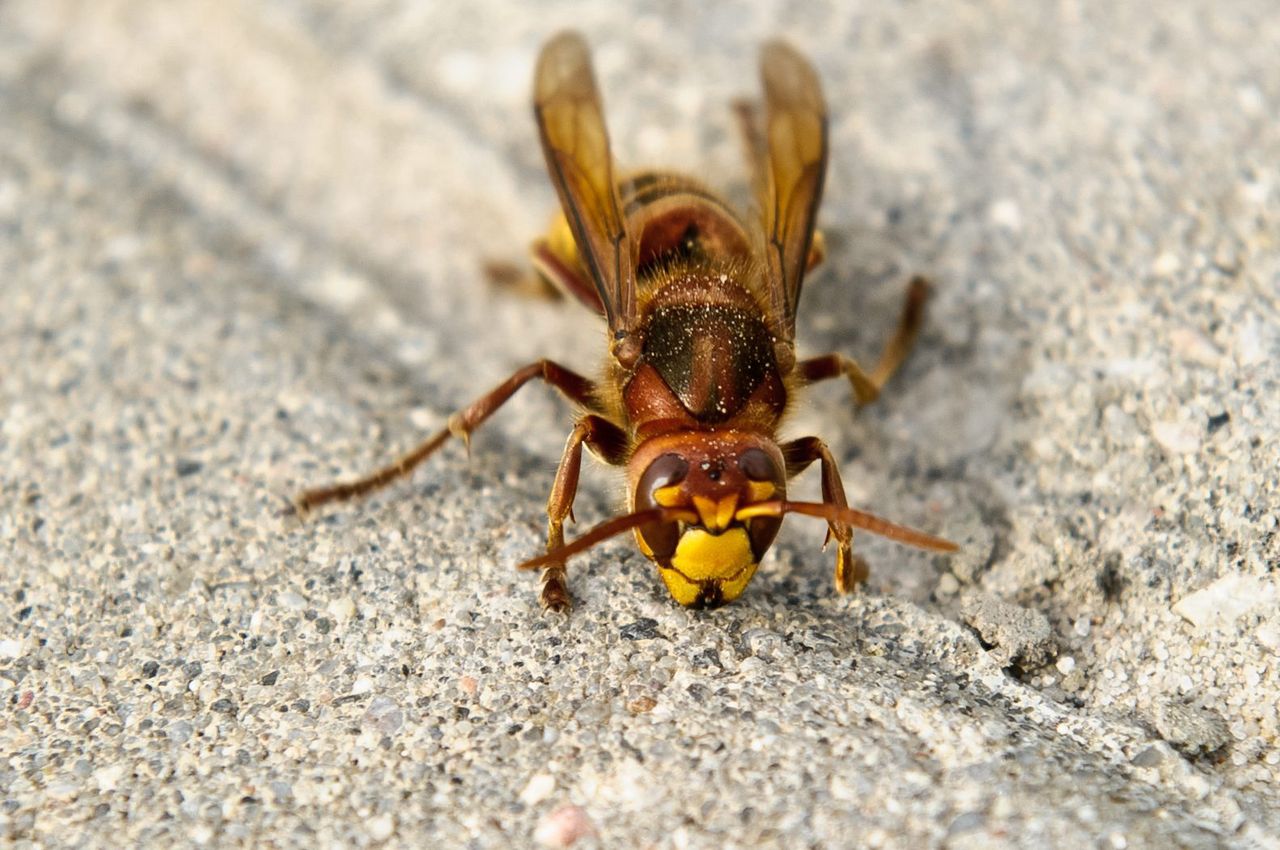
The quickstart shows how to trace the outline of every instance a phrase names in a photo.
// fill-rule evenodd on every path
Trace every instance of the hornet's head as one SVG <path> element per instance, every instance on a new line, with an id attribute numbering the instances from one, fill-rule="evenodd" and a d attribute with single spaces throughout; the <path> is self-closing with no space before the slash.
<path id="1" fill-rule="evenodd" d="M 665 518 L 637 526 L 634 533 L 641 549 L 656 565 L 670 593 L 682 606 L 715 608 L 738 597 L 753 577 L 759 562 L 775 538 L 782 520 L 780 515 L 752 513 L 751 505 L 786 499 L 785 463 L 777 444 L 758 434 L 734 431 L 690 431 L 654 437 L 639 447 L 628 464 L 633 511 L 665 508 Z"/>
<path id="2" fill-rule="evenodd" d="M 568 544 L 557 546 L 520 564 L 520 569 L 563 568 L 566 559 L 620 534 L 633 530 L 641 549 L 655 564 L 673 598 L 686 607 L 713 608 L 737 598 L 751 580 L 760 561 L 777 534 L 784 515 L 794 513 L 825 520 L 833 533 L 837 526 L 862 529 L 900 543 L 938 552 L 954 552 L 958 547 L 954 543 L 833 501 L 801 502 L 786 500 L 787 463 L 779 446 L 767 437 L 746 431 L 681 431 L 648 439 L 637 448 L 628 464 L 632 511 L 601 523 Z"/>

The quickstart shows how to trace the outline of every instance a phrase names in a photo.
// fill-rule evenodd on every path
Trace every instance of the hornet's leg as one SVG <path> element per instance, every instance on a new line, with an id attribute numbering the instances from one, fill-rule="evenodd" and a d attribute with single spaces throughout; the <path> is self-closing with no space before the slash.
<path id="1" fill-rule="evenodd" d="M 874 370 L 869 375 L 852 359 L 840 354 L 830 354 L 801 361 L 796 367 L 798 374 L 808 384 L 844 375 L 851 383 L 857 404 L 861 406 L 875 401 L 884 385 L 896 371 L 912 348 L 924 319 L 924 309 L 928 294 L 928 283 L 918 276 L 911 281 L 895 333 L 886 346 Z"/>
<path id="2" fill-rule="evenodd" d="M 794 477 L 816 460 L 821 461 L 821 482 L 823 502 L 843 508 L 847 507 L 846 496 L 836 463 L 825 443 L 817 437 L 805 437 L 785 444 L 781 447 L 786 464 L 788 478 Z M 846 524 L 831 522 L 826 539 L 836 538 L 838 546 L 834 578 L 837 591 L 842 594 L 850 592 L 870 575 L 866 561 L 852 553 L 852 528 Z"/>
<path id="3" fill-rule="evenodd" d="M 495 258 L 483 262 L 482 270 L 489 283 L 496 287 L 521 296 L 549 300 L 557 300 L 564 295 L 549 281 L 535 271 L 500 258 Z"/>
<path id="4" fill-rule="evenodd" d="M 535 378 L 540 378 L 560 391 L 573 402 L 588 409 L 597 407 L 594 400 L 595 384 L 586 378 L 552 361 L 543 359 L 519 369 L 505 381 L 461 411 L 450 416 L 446 427 L 394 462 L 360 479 L 303 491 L 294 501 L 296 512 L 304 514 L 321 504 L 346 500 L 366 494 L 407 475 L 451 437 L 458 437 L 469 444 L 470 434 L 527 382 Z"/>
<path id="5" fill-rule="evenodd" d="M 548 524 L 547 551 L 551 552 L 564 546 L 563 526 L 565 518 L 573 518 L 572 507 L 578 484 L 584 442 L 599 458 L 612 465 L 625 463 L 628 436 L 622 429 L 600 416 L 589 414 L 579 419 L 568 439 L 547 504 Z M 567 590 L 565 564 L 562 560 L 544 568 L 542 577 L 541 604 L 545 609 L 565 613 L 571 606 L 571 598 Z"/>

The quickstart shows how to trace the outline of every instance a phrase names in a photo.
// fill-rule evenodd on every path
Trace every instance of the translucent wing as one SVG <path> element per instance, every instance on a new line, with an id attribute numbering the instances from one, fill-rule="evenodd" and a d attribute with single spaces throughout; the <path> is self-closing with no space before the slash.
<path id="1" fill-rule="evenodd" d="M 586 44 L 577 33 L 567 32 L 556 36 L 544 46 L 537 64 L 534 92 L 534 109 L 547 164 L 583 262 L 600 296 L 613 337 L 614 355 L 623 361 L 638 350 L 633 335 L 637 322 L 637 311 L 634 252 L 618 197 L 602 104 Z"/>
<path id="2" fill-rule="evenodd" d="M 827 158 L 827 110 L 817 75 L 806 59 L 788 45 L 777 41 L 766 44 L 762 53 L 761 72 L 765 95 L 765 123 L 763 137 L 756 146 L 767 152 L 767 159 L 758 165 L 757 190 L 763 221 L 768 295 L 776 332 L 786 344 L 793 340 L 795 319 L 803 278 L 808 263 L 818 206 L 821 198 Z"/>

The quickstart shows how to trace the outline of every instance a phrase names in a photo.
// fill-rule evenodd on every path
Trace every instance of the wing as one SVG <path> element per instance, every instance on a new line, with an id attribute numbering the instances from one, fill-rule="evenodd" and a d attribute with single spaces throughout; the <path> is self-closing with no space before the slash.
<path id="1" fill-rule="evenodd" d="M 765 246 L 767 288 L 775 333 L 788 345 L 794 338 L 795 319 L 804 275 L 809 259 L 817 211 L 822 193 L 828 151 L 826 106 L 816 73 L 806 59 L 788 45 L 777 41 L 766 44 L 762 52 L 761 72 L 765 95 L 765 123 L 763 137 L 753 147 L 767 151 L 767 158 L 757 166 L 757 193 L 762 215 Z"/>
<path id="2" fill-rule="evenodd" d="M 600 297 L 613 338 L 613 353 L 622 363 L 638 354 L 638 344 L 634 336 L 638 319 L 634 250 L 619 201 L 602 105 L 586 44 L 578 34 L 566 31 L 545 44 L 537 63 L 534 91 L 534 109 L 546 161 L 582 261 Z"/>

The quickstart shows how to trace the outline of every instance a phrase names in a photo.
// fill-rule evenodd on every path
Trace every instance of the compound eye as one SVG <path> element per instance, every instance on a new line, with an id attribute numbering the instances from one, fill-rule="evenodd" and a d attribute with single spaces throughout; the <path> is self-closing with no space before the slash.
<path id="1" fill-rule="evenodd" d="M 782 471 L 782 467 L 762 448 L 749 448 L 737 458 L 737 468 L 753 483 L 774 485 L 772 489 L 765 486 L 750 489 L 761 491 L 754 498 L 767 498 L 786 493 L 787 483 L 786 475 Z"/>
<path id="2" fill-rule="evenodd" d="M 742 452 L 739 458 L 739 469 L 752 483 L 749 489 L 751 499 L 780 498 L 785 496 L 785 479 L 782 471 L 772 457 L 762 449 L 752 447 Z M 759 561 L 775 539 L 781 525 L 781 517 L 759 516 L 748 521 L 747 526 L 754 557 Z"/>
<path id="3" fill-rule="evenodd" d="M 739 468 L 748 479 L 758 482 L 770 482 L 780 486 L 784 480 L 780 469 L 771 456 L 763 450 L 755 447 L 744 450 L 739 458 Z"/>
<path id="4" fill-rule="evenodd" d="M 636 494 L 638 509 L 659 506 L 653 500 L 654 491 L 682 482 L 688 473 L 689 464 L 681 455 L 668 453 L 658 457 L 649 465 L 638 482 Z"/>
<path id="5" fill-rule="evenodd" d="M 660 504 L 655 494 L 664 488 L 679 484 L 688 474 L 689 464 L 682 456 L 669 452 L 656 458 L 645 471 L 638 482 L 635 497 L 636 510 L 671 506 Z M 674 555 L 679 539 L 679 525 L 675 522 L 655 522 L 639 527 L 639 534 L 655 559 L 664 560 Z"/>
<path id="6" fill-rule="evenodd" d="M 782 522 L 780 517 L 762 516 L 749 520 L 747 526 L 753 554 L 757 562 L 761 560 L 776 537 Z"/>
<path id="7" fill-rule="evenodd" d="M 680 536 L 679 523 L 659 521 L 640 526 L 638 530 L 644 544 L 648 548 L 651 558 L 665 564 L 675 553 L 678 545 Z"/>

